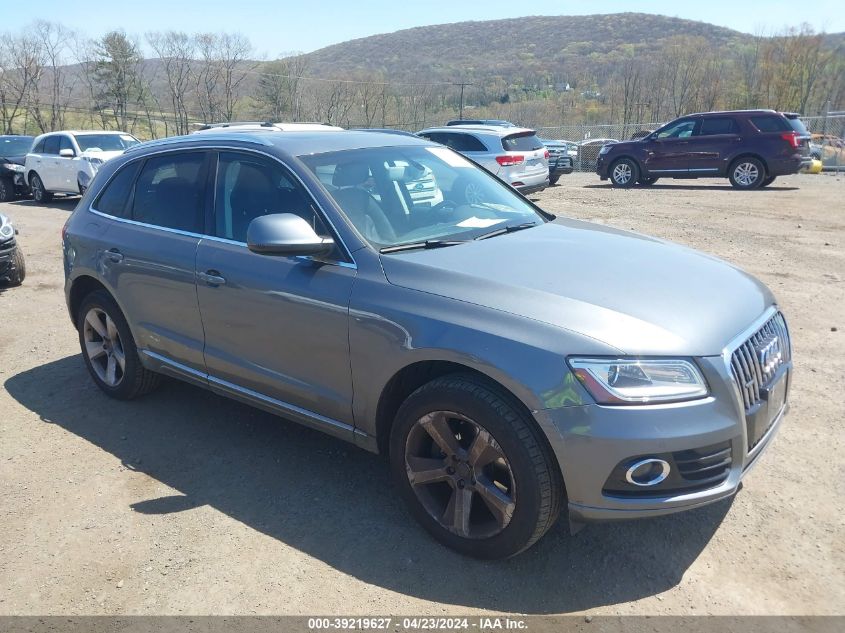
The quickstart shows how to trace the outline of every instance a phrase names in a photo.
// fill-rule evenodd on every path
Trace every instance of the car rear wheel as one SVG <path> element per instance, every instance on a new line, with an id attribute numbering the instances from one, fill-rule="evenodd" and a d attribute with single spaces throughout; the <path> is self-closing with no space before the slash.
<path id="1" fill-rule="evenodd" d="M 4 178 L 0 178 L 0 202 L 6 202 L 14 200 L 16 197 L 14 184 L 11 178 L 2 177 Z"/>
<path id="2" fill-rule="evenodd" d="M 612 185 L 616 187 L 625 188 L 633 186 L 639 178 L 639 169 L 637 165 L 633 160 L 626 158 L 621 158 L 612 164 L 610 170 L 610 180 Z"/>
<path id="3" fill-rule="evenodd" d="M 731 183 L 735 188 L 748 190 L 755 189 L 761 186 L 766 177 L 764 165 L 758 159 L 751 157 L 742 157 L 733 162 L 729 170 L 729 179 Z"/>
<path id="4" fill-rule="evenodd" d="M 556 463 L 534 423 L 494 386 L 474 376 L 457 374 L 435 379 L 414 392 L 400 407 L 390 437 L 390 457 L 393 476 L 411 513 L 435 539 L 463 554 L 486 559 L 506 558 L 527 549 L 553 525 L 559 513 L 563 495 L 563 484 Z"/>
<path id="5" fill-rule="evenodd" d="M 556 175 L 554 176 L 550 176 L 549 180 L 550 186 L 556 185 L 560 179 L 560 175 Z"/>
<path id="6" fill-rule="evenodd" d="M 83 300 L 77 315 L 77 326 L 82 354 L 86 365 L 97 386 L 108 395 L 117 399 L 128 400 L 147 393 L 156 387 L 160 379 L 159 375 L 144 368 L 140 361 L 137 349 L 125 318 L 113 298 L 106 291 L 100 290 L 91 293 Z"/>
<path id="7" fill-rule="evenodd" d="M 765 187 L 771 184 L 771 183 L 775 181 L 776 177 L 777 176 L 770 176 L 766 178 L 761 182 L 760 187 Z"/>
<path id="8" fill-rule="evenodd" d="M 52 201 L 53 197 L 53 194 L 45 190 L 44 185 L 38 174 L 33 173 L 30 179 L 30 184 L 32 191 L 34 200 L 39 203 Z"/>

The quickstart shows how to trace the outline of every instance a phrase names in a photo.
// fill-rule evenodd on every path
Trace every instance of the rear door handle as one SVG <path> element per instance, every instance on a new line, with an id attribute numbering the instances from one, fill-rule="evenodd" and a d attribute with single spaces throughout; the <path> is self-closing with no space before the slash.
<path id="1" fill-rule="evenodd" d="M 201 281 L 211 286 L 217 286 L 225 284 L 226 282 L 225 278 L 220 275 L 219 271 L 213 270 L 206 271 L 197 273 L 197 278 Z"/>
<path id="2" fill-rule="evenodd" d="M 119 263 L 123 261 L 124 257 L 122 253 L 116 248 L 113 248 L 105 252 L 107 258 L 114 263 Z"/>

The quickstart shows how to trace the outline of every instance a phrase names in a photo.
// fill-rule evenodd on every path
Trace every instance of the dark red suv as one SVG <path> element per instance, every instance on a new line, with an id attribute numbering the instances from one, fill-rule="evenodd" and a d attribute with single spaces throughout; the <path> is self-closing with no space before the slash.
<path id="1" fill-rule="evenodd" d="M 661 177 L 682 178 L 727 177 L 733 186 L 740 189 L 753 189 L 769 185 L 777 176 L 792 174 L 811 162 L 810 135 L 797 114 L 776 112 L 772 110 L 747 110 L 692 114 L 676 119 L 641 139 L 605 145 L 600 151 L 596 170 L 602 180 L 609 179 L 615 187 L 629 187 L 635 184 L 651 185 Z"/>

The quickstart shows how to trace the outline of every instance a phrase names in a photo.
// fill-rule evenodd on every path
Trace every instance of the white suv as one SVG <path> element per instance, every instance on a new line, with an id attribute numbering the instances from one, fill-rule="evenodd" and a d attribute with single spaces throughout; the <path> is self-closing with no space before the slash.
<path id="1" fill-rule="evenodd" d="M 141 142 L 133 136 L 124 132 L 100 131 L 59 131 L 41 135 L 34 140 L 32 148 L 26 157 L 24 169 L 26 180 L 32 190 L 34 199 L 39 202 L 49 201 L 55 193 L 72 194 L 81 194 L 87 188 L 100 166 L 109 160 L 121 154 L 128 148 Z"/>
<path id="2" fill-rule="evenodd" d="M 511 126 L 473 125 L 453 125 L 445 127 L 429 128 L 418 132 L 418 136 L 449 147 L 474 161 L 525 195 L 543 190 L 549 186 L 549 153 L 533 130 Z M 465 197 L 470 202 L 482 202 L 473 198 L 475 192 L 467 191 Z"/>

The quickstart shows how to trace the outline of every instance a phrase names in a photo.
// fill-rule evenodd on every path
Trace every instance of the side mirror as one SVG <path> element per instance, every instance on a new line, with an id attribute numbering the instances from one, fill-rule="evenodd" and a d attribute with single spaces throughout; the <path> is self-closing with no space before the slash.
<path id="1" fill-rule="evenodd" d="M 288 213 L 262 215 L 250 221 L 247 231 L 247 246 L 251 252 L 269 255 L 294 256 L 309 255 L 320 256 L 328 254 L 334 248 L 334 241 L 330 238 L 319 237 L 309 223 L 299 216 Z"/>
<path id="2" fill-rule="evenodd" d="M 59 152 L 59 156 L 65 158 L 72 158 L 76 155 L 73 149 L 64 148 L 66 149 L 61 149 Z"/>

